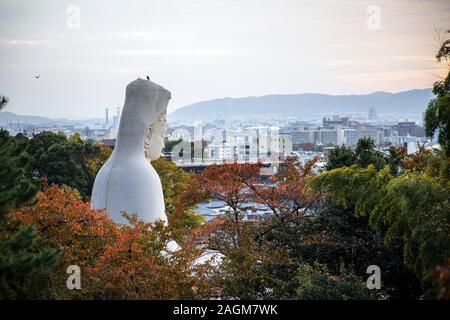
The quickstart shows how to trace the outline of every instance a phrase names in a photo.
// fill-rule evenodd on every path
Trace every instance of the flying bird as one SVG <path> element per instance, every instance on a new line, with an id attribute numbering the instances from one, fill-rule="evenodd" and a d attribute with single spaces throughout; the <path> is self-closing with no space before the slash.
<path id="1" fill-rule="evenodd" d="M 147 74 L 147 80 L 150 80 L 149 76 Z"/>
<path id="2" fill-rule="evenodd" d="M 37 80 L 38 79 L 40 78 L 40 75 L 34 76 Z"/>

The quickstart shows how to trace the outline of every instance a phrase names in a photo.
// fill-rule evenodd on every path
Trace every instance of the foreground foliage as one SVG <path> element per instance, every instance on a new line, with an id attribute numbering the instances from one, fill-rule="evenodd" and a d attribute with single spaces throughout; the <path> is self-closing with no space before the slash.
<path id="1" fill-rule="evenodd" d="M 195 266 L 194 262 L 201 253 L 192 243 L 185 243 L 180 251 L 169 254 L 166 243 L 171 239 L 172 230 L 161 223 L 148 224 L 138 221 L 135 216 L 128 216 L 129 225 L 116 225 L 106 214 L 90 209 L 90 204 L 82 200 L 79 193 L 68 187 L 59 188 L 56 184 L 46 188 L 38 195 L 35 205 L 27 206 L 10 213 L 9 225 L 11 229 L 32 224 L 36 226 L 38 237 L 37 246 L 57 249 L 60 253 L 59 265 L 50 272 L 39 272 L 28 275 L 26 282 L 14 283 L 14 288 L 10 288 L 8 292 L 10 298 L 17 298 L 17 292 L 21 293 L 20 298 L 52 298 L 65 299 L 69 298 L 98 299 L 187 299 L 200 298 L 210 294 L 210 289 L 204 279 L 208 265 Z M 82 271 L 82 283 L 81 290 L 68 290 L 66 286 L 66 268 L 71 265 L 78 265 Z M 47 283 L 37 293 L 36 284 Z M 20 268 L 16 267 L 14 273 L 16 278 L 20 276 Z M 42 253 L 36 259 L 46 260 Z"/>

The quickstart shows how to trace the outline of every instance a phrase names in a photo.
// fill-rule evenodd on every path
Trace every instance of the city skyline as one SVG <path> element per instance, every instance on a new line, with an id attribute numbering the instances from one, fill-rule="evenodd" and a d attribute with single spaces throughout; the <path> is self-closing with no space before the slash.
<path id="1" fill-rule="evenodd" d="M 123 105 L 124 85 L 138 77 L 145 78 L 147 74 L 172 92 L 169 112 L 186 105 L 205 100 L 226 97 L 239 97 L 311 92 L 329 94 L 363 94 L 377 91 L 396 92 L 419 88 L 428 88 L 447 71 L 434 61 L 438 34 L 446 29 L 450 11 L 450 4 L 443 1 L 343 1 L 336 3 L 325 1 L 238 2 L 230 1 L 198 1 L 188 4 L 178 1 L 163 1 L 120 3 L 78 1 L 75 5 L 69 1 L 49 2 L 2 1 L 0 16 L 0 65 L 3 71 L 0 75 L 0 93 L 8 96 L 12 102 L 5 110 L 21 114 L 39 115 L 55 118 L 95 118 L 102 115 L 107 106 L 110 110 Z"/>

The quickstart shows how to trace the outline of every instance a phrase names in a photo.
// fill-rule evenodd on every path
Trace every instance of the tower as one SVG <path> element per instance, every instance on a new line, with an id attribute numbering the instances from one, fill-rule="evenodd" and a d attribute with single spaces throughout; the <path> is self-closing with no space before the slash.
<path id="1" fill-rule="evenodd" d="M 118 129 L 119 125 L 120 117 L 120 107 L 117 107 L 116 111 L 116 115 L 113 116 L 113 121 L 112 125 L 114 129 Z"/>
<path id="2" fill-rule="evenodd" d="M 108 125 L 109 123 L 109 110 L 107 107 L 105 110 L 105 125 Z"/>

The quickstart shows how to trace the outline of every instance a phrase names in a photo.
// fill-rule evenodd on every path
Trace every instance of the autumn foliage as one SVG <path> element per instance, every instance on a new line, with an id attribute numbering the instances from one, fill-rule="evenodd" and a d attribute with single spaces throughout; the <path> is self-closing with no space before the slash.
<path id="1" fill-rule="evenodd" d="M 401 298 L 419 297 L 428 291 L 431 297 L 448 298 L 448 264 L 441 259 L 446 237 L 442 229 L 449 227 L 445 210 L 448 206 L 447 186 L 439 176 L 439 155 L 426 149 L 408 156 L 400 150 L 381 171 L 371 164 L 366 169 L 356 165 L 334 169 L 320 174 L 315 173 L 315 159 L 303 164 L 294 158 L 287 158 L 275 175 L 264 177 L 262 164 L 227 164 L 210 166 L 200 175 L 189 174 L 164 159 L 153 163 L 160 175 L 168 209 L 169 227 L 160 222 L 146 223 L 139 221 L 136 215 L 126 215 L 129 224 L 119 225 L 113 222 L 105 212 L 93 210 L 77 191 L 67 186 L 45 185 L 33 202 L 9 212 L 7 222 L 1 225 L 0 236 L 6 238 L 31 225 L 37 234 L 35 248 L 48 248 L 59 252 L 59 261 L 50 268 L 35 270 L 24 279 L 10 281 L 6 298 L 94 299 L 206 299 L 210 298 L 257 299 L 360 299 L 384 297 Z M 209 221 L 203 221 L 193 210 L 198 203 L 212 199 L 224 202 L 230 210 Z M 365 269 L 374 262 L 385 267 L 382 291 L 370 294 L 364 286 Z M 66 268 L 77 264 L 82 270 L 81 290 L 68 290 Z M 421 209 L 426 202 L 440 220 L 426 219 Z M 266 208 L 260 219 L 247 219 L 247 214 L 256 211 L 255 206 Z M 175 239 L 181 247 L 173 252 L 169 243 Z M 432 228 L 438 221 L 442 227 Z"/>
<path id="2" fill-rule="evenodd" d="M 10 228 L 32 224 L 36 226 L 39 237 L 39 246 L 58 248 L 60 252 L 60 264 L 50 275 L 48 280 L 52 289 L 50 298 L 139 299 L 189 299 L 203 297 L 212 293 L 203 277 L 207 270 L 207 265 L 194 265 L 195 261 L 202 252 L 191 243 L 186 242 L 181 249 L 175 252 L 168 252 L 167 244 L 172 238 L 172 230 L 159 222 L 148 224 L 138 220 L 135 215 L 128 217 L 130 225 L 117 225 L 103 212 L 92 210 L 89 203 L 82 200 L 77 192 L 70 188 L 53 185 L 45 188 L 38 196 L 34 205 L 25 207 L 10 213 Z M 69 265 L 78 265 L 82 271 L 82 290 L 68 290 L 65 283 L 67 278 L 66 269 Z"/>

